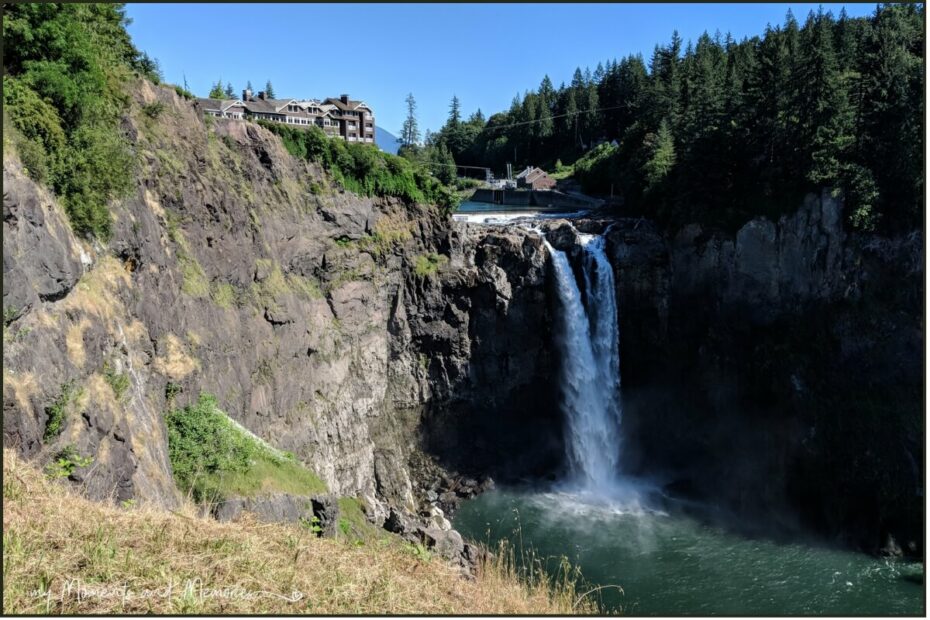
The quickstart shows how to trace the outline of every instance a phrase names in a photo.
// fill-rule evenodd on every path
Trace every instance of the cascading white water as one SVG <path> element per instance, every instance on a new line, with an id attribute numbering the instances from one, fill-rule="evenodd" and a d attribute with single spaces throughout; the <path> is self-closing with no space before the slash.
<path id="1" fill-rule="evenodd" d="M 568 435 L 568 456 L 574 480 L 583 490 L 606 494 L 613 490 L 618 475 L 620 406 L 619 353 L 617 316 L 612 269 L 605 254 L 603 237 L 583 236 L 582 243 L 585 290 L 584 302 L 566 253 L 554 248 L 546 241 L 554 269 L 558 297 L 562 308 L 557 342 L 561 356 L 561 385 Z"/>
<path id="2" fill-rule="evenodd" d="M 606 255 L 606 244 L 604 236 L 588 235 L 581 235 L 583 250 L 584 273 L 586 290 L 586 303 L 589 319 L 595 360 L 598 364 L 599 380 L 604 385 L 605 407 L 609 418 L 615 421 L 617 429 L 618 453 L 620 440 L 619 428 L 622 418 L 622 405 L 620 395 L 621 381 L 619 347 L 619 333 L 618 314 L 613 269 Z"/>

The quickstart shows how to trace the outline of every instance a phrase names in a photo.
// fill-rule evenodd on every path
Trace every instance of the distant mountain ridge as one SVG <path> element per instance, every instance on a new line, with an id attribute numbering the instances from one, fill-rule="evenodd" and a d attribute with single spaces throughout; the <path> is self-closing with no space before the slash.
<path id="1" fill-rule="evenodd" d="M 386 130 L 381 127 L 376 125 L 375 130 L 375 137 L 377 145 L 382 151 L 393 154 L 397 154 L 401 145 L 401 144 L 398 138 Z"/>

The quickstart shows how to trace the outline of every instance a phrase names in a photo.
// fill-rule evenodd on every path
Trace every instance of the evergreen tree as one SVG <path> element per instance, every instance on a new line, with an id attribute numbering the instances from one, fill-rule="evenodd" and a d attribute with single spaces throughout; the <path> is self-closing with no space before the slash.
<path id="1" fill-rule="evenodd" d="M 724 84 L 726 73 L 724 53 L 718 43 L 713 41 L 705 31 L 699 39 L 693 53 L 686 53 L 687 63 L 683 66 L 684 72 L 683 81 L 682 140 L 687 141 L 695 140 L 717 131 L 721 125 L 724 101 Z"/>
<path id="2" fill-rule="evenodd" d="M 235 99 L 235 92 L 233 87 L 231 83 L 227 82 L 224 92 L 227 99 Z"/>
<path id="3" fill-rule="evenodd" d="M 565 89 L 565 101 L 564 112 L 565 116 L 562 121 L 563 132 L 569 136 L 568 143 L 573 150 L 577 145 L 577 124 L 579 120 L 578 115 L 578 107 L 576 102 L 574 89 L 570 88 Z"/>
<path id="4" fill-rule="evenodd" d="M 919 221 L 923 212 L 924 175 L 923 162 L 924 149 L 922 120 L 925 112 L 924 106 L 923 9 L 915 5 L 883 5 L 872 18 L 862 44 L 860 65 L 862 90 L 860 144 L 858 149 L 862 163 L 874 178 L 880 198 L 873 202 L 888 215 L 883 225 L 892 228 L 909 226 Z M 877 217 L 873 214 L 863 221 L 875 221 Z M 869 178 L 860 183 L 868 187 Z"/>
<path id="5" fill-rule="evenodd" d="M 266 98 L 270 99 L 274 99 L 276 98 L 272 83 L 270 79 L 266 81 L 265 89 L 264 93 L 265 91 Z"/>
<path id="6" fill-rule="evenodd" d="M 597 86 L 593 82 L 589 82 L 584 89 L 584 94 L 582 110 L 583 110 L 581 130 L 589 146 L 600 135 L 600 118 L 598 110 L 599 104 Z"/>
<path id="7" fill-rule="evenodd" d="M 640 118 L 641 104 L 648 88 L 648 78 L 645 63 L 640 55 L 630 56 L 623 59 L 614 70 L 615 75 L 612 79 L 615 87 L 603 104 L 613 109 L 605 111 L 605 126 L 608 138 L 620 139 L 632 124 Z"/>
<path id="8" fill-rule="evenodd" d="M 554 125 L 552 118 L 552 113 L 547 95 L 541 91 L 537 98 L 537 112 L 536 114 L 538 121 L 536 125 L 536 136 L 542 140 L 546 140 L 552 136 Z M 550 93 L 548 97 L 554 96 L 550 89 Z"/>
<path id="9" fill-rule="evenodd" d="M 573 74 L 573 77 L 571 83 L 571 87 L 575 92 L 577 97 L 580 92 L 584 89 L 585 85 L 585 80 L 580 68 L 576 68 Z"/>
<path id="10" fill-rule="evenodd" d="M 648 65 L 640 55 L 601 62 L 594 73 L 576 67 L 570 82 L 555 89 L 546 75 L 536 91 L 515 96 L 508 111 L 492 115 L 485 125 L 475 114 L 462 124 L 457 101 L 437 139 L 457 161 L 502 168 L 506 162 L 551 166 L 557 161 L 575 165 L 576 178 L 591 192 L 608 192 L 613 185 L 629 211 L 643 210 L 670 224 L 695 221 L 733 227 L 760 213 L 771 217 L 796 207 L 804 193 L 833 187 L 843 190 L 851 225 L 859 229 L 913 227 L 923 213 L 923 5 L 880 5 L 870 19 L 812 13 L 801 28 L 789 9 L 781 26 L 768 26 L 762 35 L 737 41 L 728 33 L 703 34 L 682 52 L 682 40 L 675 32 L 670 43 L 656 47 Z M 618 143 L 585 154 L 581 147 L 603 137 Z"/>
<path id="11" fill-rule="evenodd" d="M 538 95 L 546 100 L 551 107 L 555 102 L 555 92 L 551 81 L 548 75 L 545 75 L 541 83 L 538 91 Z M 550 106 L 550 115 L 552 110 Z"/>
<path id="12" fill-rule="evenodd" d="M 460 102 L 457 96 L 453 96 L 450 106 L 450 110 L 448 119 L 446 123 L 439 133 L 439 138 L 438 142 L 445 145 L 454 159 L 458 159 L 470 145 L 467 132 L 461 119 L 461 109 Z"/>
<path id="13" fill-rule="evenodd" d="M 449 125 L 454 126 L 458 125 L 461 121 L 460 102 L 458 98 L 454 95 L 451 101 L 450 106 L 450 110 L 448 122 Z"/>
<path id="14" fill-rule="evenodd" d="M 647 154 L 647 160 L 643 168 L 647 189 L 652 191 L 659 187 L 669 174 L 676 162 L 674 143 L 669 125 L 666 119 L 662 119 L 656 134 L 647 134 L 644 144 Z"/>
<path id="15" fill-rule="evenodd" d="M 483 127 L 485 123 L 485 118 L 480 108 L 467 120 L 468 124 L 475 125 L 479 127 Z"/>
<path id="16" fill-rule="evenodd" d="M 841 164 L 847 150 L 852 144 L 851 128 L 852 118 L 845 86 L 841 79 L 834 52 L 832 18 L 821 10 L 815 15 L 811 13 L 804 28 L 797 65 L 799 112 L 799 149 L 804 155 L 803 163 L 807 170 L 806 176 L 813 184 L 834 184 L 838 183 Z"/>
<path id="17" fill-rule="evenodd" d="M 447 185 L 454 183 L 456 176 L 456 170 L 454 158 L 444 143 L 440 142 L 438 146 L 430 147 L 428 161 L 435 177 Z"/>
<path id="18" fill-rule="evenodd" d="M 222 79 L 213 84 L 210 92 L 208 96 L 212 99 L 223 99 L 225 96 L 225 92 L 224 88 L 222 84 Z"/>
<path id="19" fill-rule="evenodd" d="M 406 99 L 407 111 L 407 115 L 400 133 L 401 133 L 400 140 L 404 146 L 410 147 L 416 144 L 420 139 L 416 114 L 416 102 L 412 93 L 409 93 Z"/>

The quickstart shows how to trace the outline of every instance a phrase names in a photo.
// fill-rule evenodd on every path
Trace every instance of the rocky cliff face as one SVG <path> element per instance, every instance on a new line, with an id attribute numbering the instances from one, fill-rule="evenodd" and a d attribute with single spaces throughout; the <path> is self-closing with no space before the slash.
<path id="1" fill-rule="evenodd" d="M 715 500 L 745 523 L 754 523 L 765 529 L 810 527 L 873 552 L 891 536 L 909 543 L 913 554 L 923 549 L 920 518 L 923 489 L 921 402 L 923 334 L 922 312 L 923 242 L 919 232 L 896 239 L 844 233 L 841 202 L 826 194 L 809 197 L 796 213 L 774 222 L 761 218 L 749 222 L 733 236 L 691 225 L 668 237 L 644 221 L 622 220 L 613 224 L 606 233 L 616 269 L 621 327 L 621 361 L 625 392 L 625 430 L 629 438 L 628 469 L 661 476 L 676 494 Z M 587 224 L 603 229 L 607 223 Z"/>
<path id="2" fill-rule="evenodd" d="M 135 499 L 170 506 L 179 501 L 167 455 L 163 415 L 169 407 L 194 401 L 202 390 L 214 394 L 231 417 L 279 449 L 291 451 L 322 477 L 334 494 L 362 496 L 373 520 L 386 518 L 389 504 L 415 510 L 414 483 L 434 470 L 408 466 L 419 458 L 421 421 L 440 424 L 449 403 L 481 427 L 506 417 L 516 397 L 536 389 L 547 371 L 545 334 L 544 253 L 539 237 L 527 233 L 486 231 L 453 224 L 431 208 L 386 198 L 368 199 L 339 191 L 319 168 L 294 160 L 275 136 L 250 123 L 205 120 L 173 91 L 141 82 L 125 125 L 138 154 L 141 180 L 134 194 L 115 206 L 115 235 L 104 248 L 74 238 L 55 199 L 28 179 L 13 154 L 4 158 L 4 443 L 44 463 L 69 445 L 95 461 L 71 475 L 95 498 Z M 427 433 L 447 466 L 455 466 L 456 442 Z M 156 119 L 141 112 L 142 106 L 158 101 L 165 106 Z M 129 388 L 121 392 L 107 382 L 115 375 L 128 375 Z M 47 426 L 62 411 L 60 434 Z M 464 427 L 457 441 L 471 441 Z"/>

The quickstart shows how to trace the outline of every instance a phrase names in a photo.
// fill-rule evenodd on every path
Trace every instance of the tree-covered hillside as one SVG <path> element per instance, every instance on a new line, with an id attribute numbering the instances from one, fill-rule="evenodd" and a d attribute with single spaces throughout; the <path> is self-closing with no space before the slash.
<path id="1" fill-rule="evenodd" d="M 506 162 L 554 167 L 577 162 L 576 175 L 588 192 L 621 195 L 627 212 L 650 214 L 670 224 L 696 220 L 731 226 L 759 213 L 772 215 L 795 208 L 802 193 L 824 187 L 839 187 L 846 195 L 850 225 L 858 229 L 901 229 L 919 224 L 923 214 L 924 7 L 912 5 L 880 5 L 869 19 L 819 12 L 809 14 L 802 26 L 790 12 L 783 25 L 767 28 L 764 34 L 737 42 L 728 36 L 703 34 L 696 43 L 684 43 L 676 34 L 668 45 L 656 47 L 648 63 L 639 55 L 599 64 L 594 72 L 577 70 L 570 84 L 555 88 L 547 76 L 537 90 L 516 98 L 507 112 L 463 120 L 456 101 L 448 122 L 432 139 L 434 147 L 448 149 L 456 163 L 504 168 Z M 608 142 L 592 152 L 593 145 Z"/>
<path id="2" fill-rule="evenodd" d="M 133 73 L 144 75 L 158 82 L 158 64 L 134 47 L 125 28 L 128 21 L 122 4 L 5 4 L 3 22 L 4 54 L 3 100 L 5 143 L 14 146 L 32 178 L 47 183 L 61 197 L 75 230 L 81 234 L 107 238 L 111 226 L 108 202 L 130 190 L 134 165 L 132 152 L 119 127 L 119 118 L 128 105 L 124 84 Z"/>

